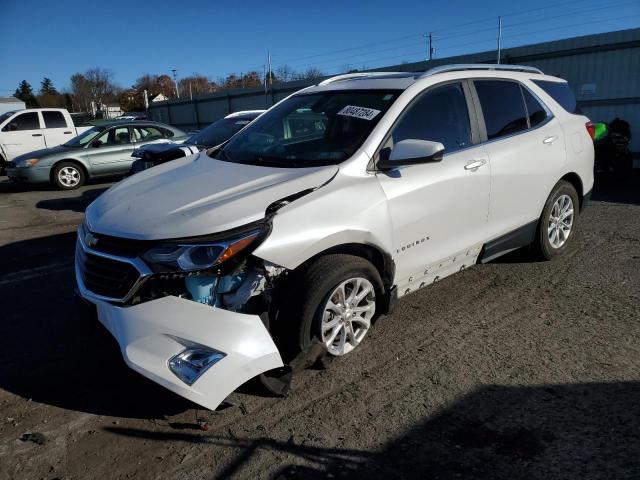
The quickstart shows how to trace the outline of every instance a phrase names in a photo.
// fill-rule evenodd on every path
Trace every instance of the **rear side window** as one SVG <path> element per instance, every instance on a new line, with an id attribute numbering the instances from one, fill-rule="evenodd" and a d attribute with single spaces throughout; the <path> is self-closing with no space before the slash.
<path id="1" fill-rule="evenodd" d="M 37 112 L 31 112 L 25 113 L 19 115 L 10 121 L 9 127 L 13 130 L 31 130 L 40 128 L 39 120 Z M 10 127 L 15 123 L 15 129 Z"/>
<path id="2" fill-rule="evenodd" d="M 566 110 L 568 113 L 581 113 L 577 106 L 577 102 L 573 93 L 566 82 L 556 82 L 541 80 L 531 80 L 541 88 Z"/>
<path id="3" fill-rule="evenodd" d="M 62 113 L 57 111 L 44 111 L 42 112 L 45 124 L 45 128 L 65 128 L 67 127 L 65 119 Z"/>
<path id="4" fill-rule="evenodd" d="M 164 128 L 159 128 L 159 129 L 163 134 L 165 137 L 166 138 L 171 138 L 174 136 L 174 132 L 168 129 Z"/>
<path id="5" fill-rule="evenodd" d="M 415 139 L 439 142 L 444 145 L 446 154 L 471 145 L 471 129 L 466 101 L 461 85 L 456 83 L 429 90 L 416 100 L 409 108 L 394 128 L 392 134 L 393 145 L 405 139 Z"/>
<path id="6" fill-rule="evenodd" d="M 530 127 L 533 128 L 542 123 L 546 120 L 548 114 L 544 107 L 541 104 L 534 96 L 534 95 L 525 88 L 521 87 L 524 96 Z"/>
<path id="7" fill-rule="evenodd" d="M 528 129 L 527 114 L 520 86 L 517 82 L 486 80 L 478 80 L 474 82 L 480 102 L 484 117 L 488 140 L 496 139 Z"/>

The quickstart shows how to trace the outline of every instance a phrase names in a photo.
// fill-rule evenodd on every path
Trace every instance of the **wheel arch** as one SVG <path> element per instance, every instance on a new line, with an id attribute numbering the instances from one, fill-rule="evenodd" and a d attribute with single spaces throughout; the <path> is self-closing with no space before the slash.
<path id="1" fill-rule="evenodd" d="M 393 284 L 395 273 L 395 263 L 391 255 L 378 247 L 370 244 L 356 243 L 344 243 L 335 245 L 317 253 L 295 269 L 303 268 L 321 257 L 331 254 L 347 254 L 362 258 L 370 262 L 378 270 L 386 292 L 390 290 Z"/>
<path id="2" fill-rule="evenodd" d="M 585 194 L 582 180 L 578 174 L 574 172 L 569 172 L 562 177 L 559 181 L 566 181 L 571 184 L 572 184 L 578 194 L 578 197 L 580 210 L 582 210 L 584 199 L 584 194 Z"/>
<path id="3" fill-rule="evenodd" d="M 50 181 L 53 182 L 54 178 L 53 179 L 55 169 L 61 162 L 72 163 L 80 167 L 85 175 L 85 179 L 89 179 L 90 175 L 87 167 L 84 163 L 77 159 L 71 158 L 65 158 L 56 161 L 51 165 L 50 172 Z"/>

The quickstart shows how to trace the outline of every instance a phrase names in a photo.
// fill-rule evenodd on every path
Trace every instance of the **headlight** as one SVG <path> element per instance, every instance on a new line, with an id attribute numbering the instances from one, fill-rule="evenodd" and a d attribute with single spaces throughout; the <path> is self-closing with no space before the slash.
<path id="1" fill-rule="evenodd" d="M 39 161 L 41 159 L 35 158 L 32 158 L 28 159 L 23 162 L 23 166 L 28 167 L 32 167 L 36 165 Z"/>
<path id="2" fill-rule="evenodd" d="M 265 236 L 269 229 L 262 226 L 244 232 L 225 240 L 218 240 L 210 242 L 163 244 L 153 248 L 141 256 L 147 261 L 155 272 L 191 272 L 210 269 L 219 265 L 237 256 L 241 253 L 246 253 L 254 249 Z"/>

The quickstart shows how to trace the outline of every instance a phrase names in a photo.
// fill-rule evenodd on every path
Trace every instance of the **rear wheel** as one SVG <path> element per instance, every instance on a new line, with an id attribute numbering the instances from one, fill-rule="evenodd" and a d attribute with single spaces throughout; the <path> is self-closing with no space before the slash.
<path id="1" fill-rule="evenodd" d="M 566 249 L 574 233 L 578 218 L 579 208 L 579 199 L 575 188 L 570 182 L 560 181 L 555 186 L 548 198 L 539 221 L 535 246 L 538 253 L 543 259 L 549 260 L 556 256 L 561 255 Z"/>
<path id="2" fill-rule="evenodd" d="M 83 185 L 85 181 L 85 175 L 82 167 L 72 162 L 60 162 L 55 167 L 52 175 L 53 181 L 57 188 L 64 190 L 71 190 L 76 189 Z"/>
<path id="3" fill-rule="evenodd" d="M 363 340 L 376 317 L 382 297 L 383 289 L 381 278 L 376 268 L 365 259 L 351 255 L 333 254 L 320 258 L 296 275 L 283 302 L 282 317 L 276 330 L 276 339 L 286 361 L 310 346 L 313 340 L 317 339 L 324 344 L 329 354 L 336 356 L 345 355 L 355 349 Z"/>

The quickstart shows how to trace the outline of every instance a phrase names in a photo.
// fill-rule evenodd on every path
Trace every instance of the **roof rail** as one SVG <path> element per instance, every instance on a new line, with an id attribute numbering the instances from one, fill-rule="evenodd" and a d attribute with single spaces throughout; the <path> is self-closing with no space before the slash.
<path id="1" fill-rule="evenodd" d="M 468 70 L 486 70 L 507 71 L 526 72 L 530 73 L 543 74 L 541 70 L 535 67 L 519 65 L 491 64 L 453 64 L 451 65 L 445 65 L 432 68 L 426 71 L 417 77 L 418 79 L 428 77 L 436 74 L 455 71 Z"/>
<path id="2" fill-rule="evenodd" d="M 358 72 L 356 73 L 350 73 L 338 75 L 324 80 L 317 85 L 319 86 L 326 85 L 332 83 L 351 79 L 362 78 L 388 77 L 401 76 L 409 76 L 413 74 L 410 72 Z"/>

